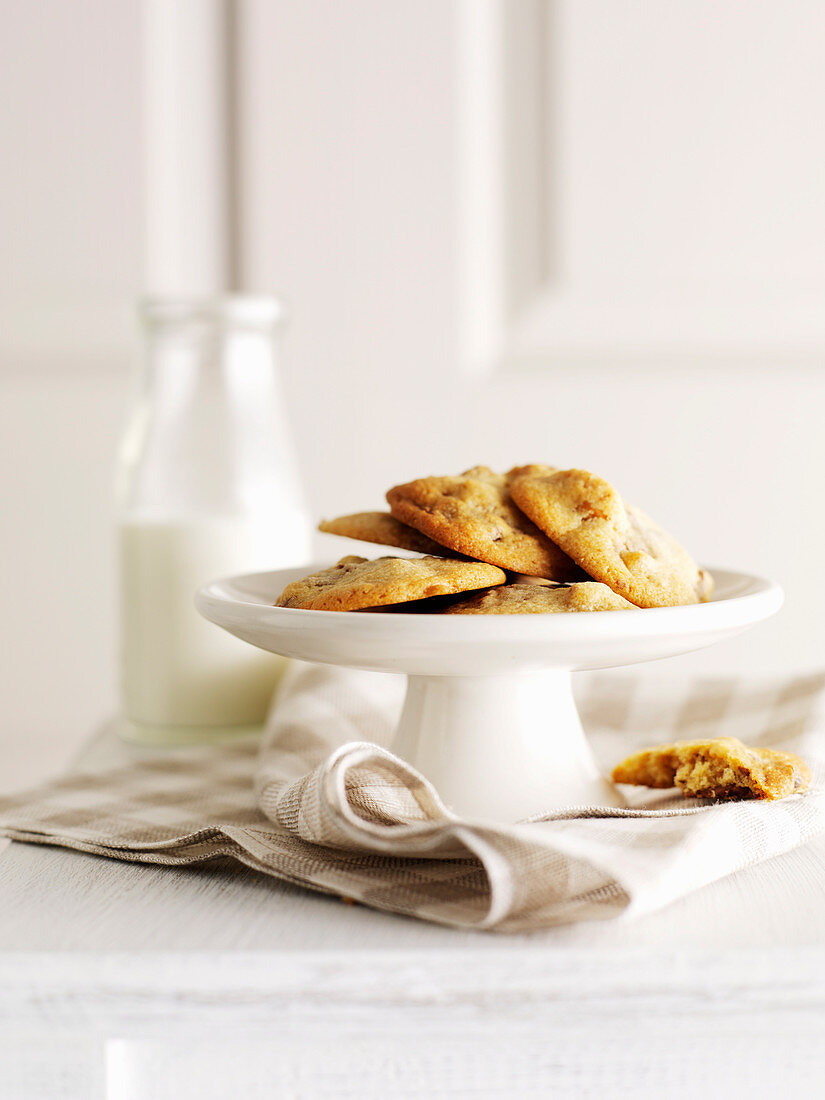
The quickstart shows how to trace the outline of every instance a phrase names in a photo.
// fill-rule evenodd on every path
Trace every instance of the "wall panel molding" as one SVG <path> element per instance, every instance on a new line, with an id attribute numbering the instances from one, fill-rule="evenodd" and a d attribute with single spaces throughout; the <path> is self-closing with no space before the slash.
<path id="1" fill-rule="evenodd" d="M 545 79 L 547 58 L 542 38 L 549 10 L 544 0 L 459 0 L 457 81 L 459 124 L 459 221 L 462 345 L 469 360 L 477 365 L 504 355 L 511 330 L 520 309 L 534 298 L 549 277 L 546 226 L 547 160 Z"/>
<path id="2" fill-rule="evenodd" d="M 5 93 L 0 104 L 0 141 L 5 154 L 0 186 L 0 375 L 121 371 L 128 358 L 134 326 L 131 307 L 141 284 L 143 222 L 142 45 L 144 22 L 143 0 L 73 0 L 40 0 L 35 4 L 6 5 L 0 51 Z"/>
<path id="3" fill-rule="evenodd" d="M 805 108 L 815 92 L 815 59 L 790 48 L 825 26 L 821 8 L 809 0 L 800 5 L 799 17 L 774 27 L 764 12 L 746 51 L 725 50 L 751 25 L 752 10 L 734 0 L 705 27 L 703 5 L 680 0 L 673 9 L 642 2 L 634 21 L 603 0 L 460 0 L 458 37 L 459 207 L 461 339 L 465 365 L 482 373 L 509 366 L 544 368 L 578 364 L 664 366 L 669 364 L 800 367 L 825 366 L 825 269 L 815 260 L 825 229 L 821 205 L 804 187 L 819 162 L 804 150 L 815 147 L 824 111 Z M 684 53 L 705 48 L 706 30 L 718 36 L 692 70 L 677 53 L 671 80 L 665 37 L 683 34 Z M 766 74 L 772 79 L 777 119 L 769 119 L 763 138 L 755 114 L 767 111 Z M 757 163 L 737 192 L 738 148 Z M 600 271 L 598 225 L 621 227 L 604 238 L 605 272 Z M 811 224 L 808 239 L 794 223 L 793 203 Z M 720 192 L 719 210 L 706 193 L 716 182 Z M 808 65 L 807 86 L 792 70 Z M 621 222 L 638 230 L 624 242 Z M 760 233 L 765 241 L 764 270 L 760 270 Z M 635 171 L 650 193 L 632 185 Z M 797 256 L 806 270 L 787 271 Z M 691 164 L 689 142 L 697 142 L 696 161 Z M 724 202 L 731 203 L 729 223 L 724 220 Z M 730 68 L 729 85 L 717 79 Z M 755 237 L 747 242 L 748 217 Z M 718 218 L 718 245 L 711 239 Z"/>
<path id="4" fill-rule="evenodd" d="M 232 289 L 235 277 L 235 256 L 234 115 L 236 67 L 234 62 L 235 16 L 233 0 L 145 0 L 144 52 L 145 198 L 145 289 L 154 294 L 212 294 Z"/>

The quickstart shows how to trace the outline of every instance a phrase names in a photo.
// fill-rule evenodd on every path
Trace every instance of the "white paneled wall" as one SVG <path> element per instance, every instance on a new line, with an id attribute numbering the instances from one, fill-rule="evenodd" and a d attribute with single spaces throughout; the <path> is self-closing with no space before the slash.
<path id="1" fill-rule="evenodd" d="M 130 312 L 140 281 L 142 225 L 141 12 L 139 0 L 29 0 L 1 0 L 0 68 L 4 89 L 0 101 L 0 431 L 0 612 L 3 642 L 0 681 L 5 734 L 30 747 L 19 772 L 2 771 L 0 785 L 9 787 L 61 766 L 77 744 L 113 706 L 116 659 L 110 505 L 111 469 L 130 357 Z"/>
<path id="2" fill-rule="evenodd" d="M 69 4 L 54 0 L 1 0 L 0 69 L 3 75 L 3 93 L 0 97 L 0 240 L 0 372 L 109 366 L 110 357 L 121 354 L 129 329 L 128 310 L 140 273 L 142 154 L 140 102 L 140 0 L 73 0 Z"/>
<path id="3" fill-rule="evenodd" d="M 396 479 L 475 464 L 544 461 L 593 467 L 673 529 L 705 560 L 773 575 L 787 586 L 787 608 L 776 621 L 680 667 L 785 669 L 825 663 L 825 596 L 817 580 L 825 528 L 818 502 L 825 463 L 825 355 L 823 351 L 823 78 L 818 59 L 824 9 L 810 0 L 785 5 L 722 3 L 501 0 L 239 0 L 231 19 L 221 3 L 204 4 L 205 18 L 234 30 L 213 71 L 237 78 L 230 95 L 205 102 L 198 156 L 207 164 L 216 115 L 224 110 L 232 164 L 206 168 L 190 212 L 223 223 L 191 270 L 235 266 L 240 287 L 284 292 L 293 306 L 286 379 L 309 499 L 318 515 L 380 505 L 383 490 Z M 4 578 L 3 702 L 21 733 L 58 764 L 91 723 L 114 704 L 114 588 L 109 527 L 109 477 L 131 350 L 124 313 L 163 253 L 150 243 L 163 228 L 166 160 L 148 172 L 174 117 L 151 73 L 154 4 L 130 0 L 3 0 L 0 209 L 0 493 L 5 511 L 0 563 Z M 330 557 L 343 547 L 323 537 L 318 544 Z"/>
<path id="4" fill-rule="evenodd" d="M 736 0 L 680 0 L 615 3 L 602 0 L 465 0 L 458 29 L 463 95 L 459 128 L 469 134 L 462 191 L 468 221 L 465 244 L 475 266 L 461 275 L 485 308 L 467 302 L 476 330 L 497 315 L 502 332 L 477 353 L 512 364 L 634 364 L 819 365 L 825 354 L 825 208 L 821 200 L 825 168 L 825 144 L 819 139 L 825 108 L 825 68 L 821 63 L 825 11 L 816 0 L 796 0 L 787 6 Z"/>
<path id="5" fill-rule="evenodd" d="M 247 0 L 243 9 L 243 274 L 249 286 L 282 286 L 294 302 L 288 379 L 313 506 L 321 514 L 378 505 L 392 480 L 484 462 L 494 465 L 540 460 L 602 470 L 707 560 L 765 573 L 785 583 L 789 602 L 779 618 L 743 639 L 682 662 L 682 667 L 792 667 L 825 662 L 825 598 L 815 586 L 825 522 L 813 502 L 825 470 L 825 344 L 812 322 L 803 340 L 794 303 L 825 299 L 819 239 L 825 225 L 813 197 L 825 110 L 812 50 L 790 47 L 825 31 L 823 10 L 810 2 L 789 5 L 779 23 L 774 6 L 658 4 L 539 4 L 532 0 L 398 3 L 322 0 L 300 5 Z M 534 86 L 544 57 L 545 81 L 559 97 L 527 120 L 546 127 L 554 110 L 565 156 L 545 170 L 547 209 L 543 220 L 534 198 L 494 155 L 520 156 L 525 172 L 543 170 L 524 151 L 529 137 L 495 134 L 510 106 L 524 99 L 508 43 L 523 41 L 531 24 L 551 39 L 524 77 Z M 785 344 L 720 341 L 701 310 L 727 282 L 738 320 L 754 289 L 773 296 Z M 706 191 L 719 173 L 719 196 L 730 207 L 746 183 L 736 152 L 746 148 L 750 164 L 779 157 L 741 198 L 737 220 L 727 223 Z M 609 272 L 614 302 L 629 299 L 638 329 L 620 341 L 603 302 L 601 270 Z M 554 295 L 580 317 L 577 354 L 553 343 Z M 668 331 L 661 324 L 661 299 L 677 300 L 680 279 L 690 291 L 691 340 L 680 343 L 684 313 Z M 614 144 L 612 165 L 598 146 L 616 124 L 623 95 L 628 111 L 643 112 L 636 129 L 624 119 L 627 152 Z M 754 111 L 765 111 L 765 81 L 773 86 L 775 114 L 759 152 L 760 126 L 745 112 L 748 80 L 753 87 Z M 770 245 L 777 267 L 776 287 L 755 266 L 747 224 Z M 655 179 L 663 188 L 647 239 L 634 250 L 625 222 L 638 221 L 656 196 Z M 533 222 L 548 235 L 543 257 L 526 247 L 520 202 L 533 203 Z M 717 89 L 726 55 L 725 118 L 701 125 L 714 97 L 703 85 L 705 71 Z M 678 100 L 678 125 L 661 151 L 663 107 L 655 79 L 666 79 L 663 92 Z M 691 166 L 679 143 L 691 125 L 706 159 L 681 180 L 677 165 Z M 485 374 L 468 365 L 467 336 L 489 341 Z M 535 306 L 521 317 L 515 287 L 532 266 Z M 528 362 L 518 370 L 501 350 L 527 336 Z M 788 231 L 792 207 L 809 222 L 810 240 Z M 604 74 L 612 34 L 626 63 Z M 692 65 L 693 50 L 718 32 L 725 47 L 706 41 L 703 66 Z M 612 212 L 603 232 L 587 225 L 588 205 L 595 220 Z M 697 265 L 702 254 L 715 264 L 703 285 Z M 551 188 L 553 169 L 565 180 L 566 200 Z M 499 343 L 484 310 L 507 326 Z M 648 198 L 636 194 L 632 176 L 648 179 Z M 805 276 L 788 276 L 791 255 L 797 254 Z M 689 195 L 700 241 L 683 215 Z M 620 345 L 615 363 L 604 351 L 614 337 Z M 737 28 L 750 47 L 734 51 Z M 477 75 L 499 82 L 496 96 Z M 717 256 L 710 245 L 727 225 Z M 535 330 L 518 329 L 533 313 Z M 490 113 L 486 132 L 478 103 Z M 678 258 L 691 247 L 687 271 Z"/>

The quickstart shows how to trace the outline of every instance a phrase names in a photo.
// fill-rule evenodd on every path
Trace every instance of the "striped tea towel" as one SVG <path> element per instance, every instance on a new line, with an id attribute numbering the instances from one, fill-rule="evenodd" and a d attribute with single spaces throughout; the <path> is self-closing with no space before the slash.
<path id="1" fill-rule="evenodd" d="M 678 739 L 729 736 L 798 753 L 814 768 L 811 790 L 782 801 L 696 804 L 672 792 L 634 792 L 635 806 L 625 809 L 575 808 L 510 826 L 458 818 L 446 809 L 430 783 L 387 750 L 402 702 L 403 680 L 397 676 L 295 664 L 283 684 L 262 743 L 252 739 L 186 749 L 128 749 L 129 763 L 84 768 L 29 792 L 0 800 L 0 833 L 16 840 L 61 845 L 118 859 L 184 866 L 227 855 L 271 876 L 387 910 L 453 926 L 523 932 L 567 922 L 649 912 L 738 869 L 793 849 L 825 828 L 825 675 L 770 682 L 743 679 L 666 681 L 648 672 L 627 676 L 594 674 L 580 682 L 578 693 L 583 723 L 604 770 L 637 748 Z"/>

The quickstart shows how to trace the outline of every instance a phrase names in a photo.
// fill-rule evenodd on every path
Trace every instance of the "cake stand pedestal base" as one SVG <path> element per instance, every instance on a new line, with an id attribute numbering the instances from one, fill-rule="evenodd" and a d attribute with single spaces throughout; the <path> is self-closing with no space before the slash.
<path id="1" fill-rule="evenodd" d="M 392 750 L 431 781 L 446 804 L 459 815 L 510 822 L 564 806 L 594 805 L 619 806 L 625 804 L 617 790 L 602 777 L 586 741 L 572 694 L 570 674 L 564 670 L 544 670 L 485 676 L 409 676 L 406 700 Z"/>

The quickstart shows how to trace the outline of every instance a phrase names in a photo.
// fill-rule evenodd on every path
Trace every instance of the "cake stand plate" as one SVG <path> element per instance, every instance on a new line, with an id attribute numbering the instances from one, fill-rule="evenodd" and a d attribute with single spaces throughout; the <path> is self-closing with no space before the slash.
<path id="1" fill-rule="evenodd" d="M 406 674 L 408 681 L 406 700 L 391 750 L 432 781 L 444 802 L 461 816 L 507 822 L 578 805 L 616 806 L 624 804 L 618 790 L 600 775 L 581 727 L 571 689 L 571 672 L 616 667 L 687 653 L 732 636 L 777 612 L 784 596 L 776 583 L 742 573 L 712 569 L 717 584 L 714 599 L 706 604 L 654 609 L 582 613 L 470 616 L 403 613 L 314 611 L 274 607 L 274 601 L 288 583 L 324 566 L 320 565 L 227 578 L 200 588 L 195 604 L 204 617 L 238 637 L 262 649 L 296 659 L 361 669 Z"/>

